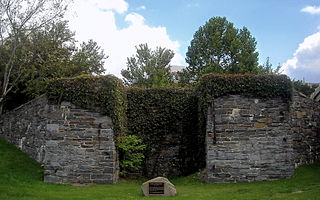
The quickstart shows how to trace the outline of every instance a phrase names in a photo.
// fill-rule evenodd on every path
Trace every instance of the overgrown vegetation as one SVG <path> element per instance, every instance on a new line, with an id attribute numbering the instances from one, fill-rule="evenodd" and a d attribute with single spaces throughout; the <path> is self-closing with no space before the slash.
<path id="1" fill-rule="evenodd" d="M 19 199 L 30 200 L 69 200 L 102 200 L 109 199 L 113 200 L 134 199 L 147 199 L 142 196 L 140 186 L 146 180 L 125 180 L 113 185 L 95 185 L 84 187 L 80 187 L 65 185 L 47 184 L 42 182 L 43 169 L 36 163 L 12 145 L 0 139 L 0 200 L 15 200 Z M 195 175 L 171 180 L 176 187 L 178 192 L 177 196 L 169 198 L 180 200 L 209 200 L 213 199 L 220 200 L 240 199 L 253 200 L 278 200 L 282 199 L 291 200 L 318 200 L 320 195 L 320 163 L 315 164 L 298 168 L 294 178 L 276 181 L 248 183 L 208 184 L 199 181 Z M 168 199 L 154 197 L 153 199 Z"/>
<path id="2" fill-rule="evenodd" d="M 127 89 L 128 106 L 128 120 L 132 123 L 128 124 L 130 134 L 131 133 L 139 133 L 143 135 L 147 133 L 152 133 L 147 140 L 152 138 L 155 136 L 163 136 L 168 133 L 177 132 L 177 127 L 176 123 L 180 120 L 188 120 L 187 117 L 193 115 L 197 108 L 197 99 L 194 92 L 194 89 L 189 89 L 175 87 L 171 88 L 156 88 L 152 89 L 130 88 Z"/>
<path id="3" fill-rule="evenodd" d="M 236 75 L 224 74 L 226 75 L 211 74 L 207 74 L 202 77 L 199 83 L 199 92 L 201 93 L 200 98 L 212 98 L 222 96 L 228 94 L 240 94 L 246 96 L 262 98 L 267 98 L 280 97 L 290 99 L 292 90 L 292 84 L 289 78 L 285 75 L 254 75 L 250 74 Z"/>

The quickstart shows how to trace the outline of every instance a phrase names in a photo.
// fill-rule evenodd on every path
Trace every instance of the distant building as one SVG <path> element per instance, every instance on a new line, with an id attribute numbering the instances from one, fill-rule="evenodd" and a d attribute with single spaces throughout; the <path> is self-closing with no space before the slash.
<path id="1" fill-rule="evenodd" d="M 175 72 L 181 71 L 186 68 L 185 66 L 173 65 L 171 65 L 171 72 L 173 73 L 177 73 Z"/>
<path id="2" fill-rule="evenodd" d="M 183 69 L 187 69 L 186 68 L 185 66 L 174 65 L 171 65 L 171 70 L 170 68 L 172 75 L 173 73 L 174 79 L 174 83 L 178 83 L 179 82 L 178 73 L 179 71 L 180 73 Z"/>

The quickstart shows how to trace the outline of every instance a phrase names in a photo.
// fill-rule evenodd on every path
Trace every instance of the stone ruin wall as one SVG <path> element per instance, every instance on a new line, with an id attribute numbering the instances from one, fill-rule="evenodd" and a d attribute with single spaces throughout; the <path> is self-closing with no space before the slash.
<path id="1" fill-rule="evenodd" d="M 76 183 L 115 183 L 118 178 L 118 164 L 111 119 L 98 113 L 91 112 L 87 110 L 81 109 L 65 101 L 60 105 L 50 105 L 45 95 L 34 100 L 2 116 L 0 120 L 0 136 L 15 145 L 39 163 L 44 164 L 44 181 L 52 183 L 61 183 L 65 184 Z"/>
<path id="2" fill-rule="evenodd" d="M 229 95 L 214 99 L 208 109 L 206 145 L 207 152 L 206 177 L 206 182 L 246 182 L 279 179 L 292 177 L 294 173 L 294 167 L 315 162 L 320 160 L 320 103 L 315 101 L 294 91 L 291 101 L 275 98 L 267 100 L 248 98 L 238 95 Z"/>
<path id="3" fill-rule="evenodd" d="M 303 164 L 307 164 L 315 162 L 320 160 L 320 103 L 309 98 L 303 95 L 298 93 L 294 93 L 293 97 L 293 101 L 291 105 L 290 121 L 293 133 L 293 140 L 294 158 L 295 166 L 297 167 Z"/>
<path id="4" fill-rule="evenodd" d="M 319 160 L 320 146 L 320 103 L 294 92 L 292 102 L 278 98 L 266 100 L 243 97 L 239 95 L 230 95 L 214 99 L 208 109 L 206 142 L 205 142 L 207 154 L 206 163 L 206 182 L 240 182 L 269 180 L 293 177 L 294 167 Z M 116 183 L 119 170 L 111 119 L 100 114 L 79 108 L 65 101 L 60 105 L 51 105 L 44 95 L 0 117 L 0 137 L 5 139 L 12 143 L 38 162 L 44 164 L 44 181 L 54 183 Z M 187 139 L 192 141 L 192 137 Z"/>
<path id="5" fill-rule="evenodd" d="M 45 153 L 44 148 L 45 141 L 48 107 L 46 98 L 41 97 L 25 104 L 17 108 L 16 109 L 1 116 L 0 121 L 0 137 L 8 141 L 13 144 L 21 150 L 26 153 L 33 159 L 40 163 L 44 162 Z"/>
<path id="6" fill-rule="evenodd" d="M 208 112 L 207 121 L 207 134 L 206 143 L 207 155 L 206 178 L 206 182 L 245 182 L 271 180 L 292 177 L 294 172 L 293 152 L 292 143 L 292 133 L 289 122 L 289 103 L 280 99 L 276 98 L 264 101 L 260 99 L 250 98 L 243 97 L 239 95 L 228 95 L 213 100 Z"/>

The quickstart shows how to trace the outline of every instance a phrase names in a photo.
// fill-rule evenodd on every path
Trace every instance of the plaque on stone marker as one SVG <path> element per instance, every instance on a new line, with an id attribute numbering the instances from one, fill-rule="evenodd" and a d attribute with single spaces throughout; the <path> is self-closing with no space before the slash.
<path id="1" fill-rule="evenodd" d="M 164 183 L 158 182 L 149 182 L 149 194 L 164 194 Z"/>
<path id="2" fill-rule="evenodd" d="M 167 179 L 163 177 L 159 177 L 152 179 L 142 184 L 141 187 L 142 191 L 145 196 L 175 196 L 177 192 L 176 191 L 175 186 Z"/>

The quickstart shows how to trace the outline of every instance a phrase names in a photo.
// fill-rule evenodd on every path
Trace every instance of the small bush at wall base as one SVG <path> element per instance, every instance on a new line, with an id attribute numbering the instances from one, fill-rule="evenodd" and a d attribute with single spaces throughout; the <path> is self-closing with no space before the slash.
<path id="1" fill-rule="evenodd" d="M 118 145 L 119 149 L 120 159 L 120 174 L 121 176 L 125 176 L 129 173 L 135 172 L 141 168 L 141 165 L 144 159 L 144 156 L 142 152 L 146 147 L 146 145 L 142 144 L 142 140 L 137 137 L 137 136 L 133 135 L 129 135 L 127 136 L 123 136 L 121 137 Z"/>

